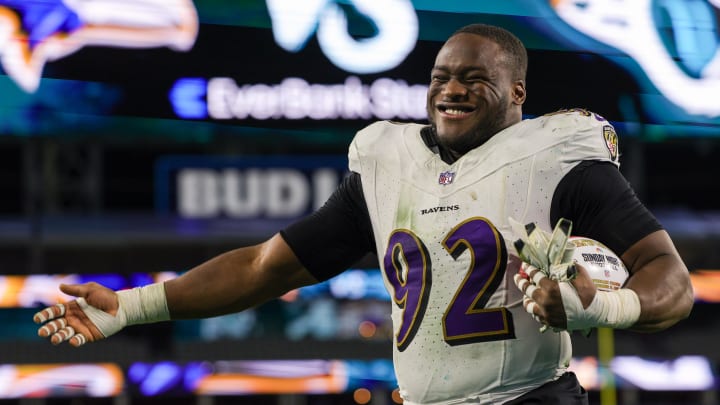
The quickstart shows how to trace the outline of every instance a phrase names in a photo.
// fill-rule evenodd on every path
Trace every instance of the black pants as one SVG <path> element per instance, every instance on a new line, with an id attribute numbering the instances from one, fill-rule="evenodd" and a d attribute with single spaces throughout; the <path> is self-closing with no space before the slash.
<path id="1" fill-rule="evenodd" d="M 505 403 L 504 405 L 587 405 L 589 404 L 587 392 L 579 383 L 574 373 L 568 371 L 556 380 L 545 384 L 511 401 Z"/>

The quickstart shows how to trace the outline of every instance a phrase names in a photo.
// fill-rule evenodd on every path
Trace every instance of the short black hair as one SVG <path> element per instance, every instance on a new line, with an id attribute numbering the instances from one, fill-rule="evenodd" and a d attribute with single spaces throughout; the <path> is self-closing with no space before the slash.
<path id="1" fill-rule="evenodd" d="M 519 38 L 509 31 L 501 27 L 485 24 L 476 23 L 462 27 L 453 33 L 451 37 L 463 33 L 475 34 L 491 40 L 499 45 L 507 55 L 509 66 L 515 75 L 515 79 L 525 80 L 527 72 L 528 58 L 526 48 Z"/>

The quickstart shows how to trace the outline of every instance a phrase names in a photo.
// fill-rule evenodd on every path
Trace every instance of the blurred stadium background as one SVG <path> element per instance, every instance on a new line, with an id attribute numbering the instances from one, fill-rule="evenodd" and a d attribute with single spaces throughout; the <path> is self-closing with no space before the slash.
<path id="1" fill-rule="evenodd" d="M 172 277 L 225 250 L 257 242 L 321 204 L 345 173 L 346 148 L 355 131 L 375 120 L 422 121 L 429 70 L 444 39 L 462 25 L 481 21 L 504 26 L 517 34 L 530 48 L 527 118 L 562 108 L 582 107 L 606 116 L 618 129 L 623 173 L 672 235 L 692 274 L 697 300 L 692 316 L 669 331 L 648 335 L 602 330 L 587 338 L 574 336 L 574 369 L 590 392 L 592 404 L 717 404 L 720 323 L 716 320 L 720 297 L 720 194 L 717 159 L 720 148 L 720 3 L 716 0 L 475 1 L 387 0 L 137 0 L 0 0 L 0 385 L 0 404 L 251 404 L 294 405 L 399 403 L 391 362 L 389 304 L 375 260 L 370 256 L 336 279 L 289 294 L 250 311 L 218 318 L 134 327 L 109 340 L 78 349 L 54 347 L 37 337 L 30 317 L 39 307 L 66 299 L 56 291 L 60 282 L 96 281 L 119 289 Z"/>

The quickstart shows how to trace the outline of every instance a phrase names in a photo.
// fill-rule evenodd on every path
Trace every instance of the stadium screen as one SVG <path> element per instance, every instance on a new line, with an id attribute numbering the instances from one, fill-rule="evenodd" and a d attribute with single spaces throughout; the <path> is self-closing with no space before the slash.
<path id="1" fill-rule="evenodd" d="M 720 83 L 716 10 L 712 2 L 625 2 L 617 5 L 599 0 L 582 2 L 517 0 L 500 2 L 436 2 L 421 0 L 356 4 L 352 1 L 314 2 L 312 8 L 300 2 L 275 0 L 193 2 L 189 0 L 158 2 L 21 2 L 0 0 L 0 98 L 1 134 L 16 136 L 110 136 L 131 138 L 208 139 L 215 135 L 267 136 L 252 130 L 271 127 L 293 133 L 303 130 L 302 139 L 345 144 L 347 135 L 373 119 L 424 120 L 424 95 L 434 55 L 444 39 L 458 27 L 473 22 L 488 22 L 512 29 L 528 46 L 530 53 L 529 96 L 525 111 L 529 117 L 565 107 L 586 107 L 619 124 L 626 135 L 659 138 L 675 136 L 719 136 L 720 102 L 715 95 Z"/>

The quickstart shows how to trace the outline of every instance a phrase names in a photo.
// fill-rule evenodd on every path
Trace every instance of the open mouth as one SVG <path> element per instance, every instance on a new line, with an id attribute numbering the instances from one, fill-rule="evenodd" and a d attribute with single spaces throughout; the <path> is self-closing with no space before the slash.
<path id="1" fill-rule="evenodd" d="M 437 105 L 437 109 L 442 113 L 449 116 L 455 116 L 460 117 L 468 114 L 474 111 L 475 108 L 469 106 L 455 105 L 451 106 L 445 105 Z"/>

